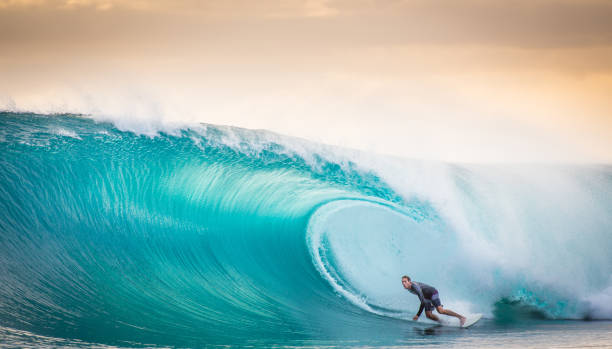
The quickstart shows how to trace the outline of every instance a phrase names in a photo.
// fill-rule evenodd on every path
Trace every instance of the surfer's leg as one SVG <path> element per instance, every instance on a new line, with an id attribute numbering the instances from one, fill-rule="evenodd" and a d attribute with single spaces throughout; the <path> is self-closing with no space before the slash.
<path id="1" fill-rule="evenodd" d="M 451 310 L 447 309 L 444 309 L 441 305 L 436 307 L 436 310 L 441 314 L 452 316 L 459 318 L 461 326 L 465 323 L 466 318 L 463 316 Z"/>
<path id="2" fill-rule="evenodd" d="M 433 313 L 434 307 L 434 306 L 431 301 L 427 300 L 426 299 L 424 304 L 425 308 L 426 317 L 437 322 L 439 322 L 439 318 Z"/>
<path id="3" fill-rule="evenodd" d="M 451 310 L 445 309 L 443 307 L 439 298 L 439 297 L 438 293 L 435 293 L 432 297 L 431 302 L 436 308 L 437 311 L 441 314 L 452 316 L 459 318 L 462 327 L 465 322 L 466 318 L 463 316 Z"/>
<path id="4" fill-rule="evenodd" d="M 426 315 L 426 317 L 434 321 L 439 322 L 439 318 L 430 310 L 431 311 L 425 311 Z"/>

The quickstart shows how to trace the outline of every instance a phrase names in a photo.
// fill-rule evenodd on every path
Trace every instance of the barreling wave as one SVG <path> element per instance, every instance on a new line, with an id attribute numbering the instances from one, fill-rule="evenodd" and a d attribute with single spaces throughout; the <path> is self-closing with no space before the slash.
<path id="1" fill-rule="evenodd" d="M 194 344 L 226 341 L 230 338 L 335 336 L 347 329 L 371 329 L 411 317 L 417 302 L 402 291 L 399 278 L 405 273 L 439 287 L 445 304 L 464 312 L 483 312 L 495 317 L 500 301 L 517 302 L 551 318 L 612 318 L 609 306 L 611 280 L 612 172 L 611 167 L 516 169 L 428 164 L 364 156 L 268 133 L 201 124 L 148 136 L 116 128 L 113 124 L 79 116 L 0 113 L 0 325 L 58 338 L 75 338 L 102 343 Z"/>

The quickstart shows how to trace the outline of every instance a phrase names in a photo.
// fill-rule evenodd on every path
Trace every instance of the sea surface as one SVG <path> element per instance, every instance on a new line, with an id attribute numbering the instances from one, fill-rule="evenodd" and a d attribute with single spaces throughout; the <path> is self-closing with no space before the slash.
<path id="1" fill-rule="evenodd" d="M 612 347 L 612 165 L 490 165 L 454 164 L 389 157 L 319 144 L 266 131 L 202 124 L 140 129 L 95 116 L 0 112 L 0 347 L 276 347 L 281 348 L 466 347 L 555 348 Z M 484 313 L 484 319 L 469 329 L 435 325 L 422 317 L 418 323 L 411 320 L 418 308 L 418 299 L 401 287 L 402 274 L 435 286 L 445 307 L 464 314 Z"/>

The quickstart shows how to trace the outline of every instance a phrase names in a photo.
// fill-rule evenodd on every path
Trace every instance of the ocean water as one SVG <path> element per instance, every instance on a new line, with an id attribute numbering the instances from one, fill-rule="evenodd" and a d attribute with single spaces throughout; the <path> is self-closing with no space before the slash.
<path id="1" fill-rule="evenodd" d="M 169 128 L 153 133 L 92 117 L 2 112 L 0 116 L 0 347 L 197 347 L 208 346 L 295 347 L 611 347 L 612 343 L 612 166 L 465 165 L 398 159 L 332 147 L 266 132 L 203 124 Z M 401 288 L 401 275 L 437 286 L 444 306 L 464 314 L 483 313 L 485 318 L 469 330 L 436 326 L 427 320 L 410 321 L 418 307 L 418 299 Z"/>

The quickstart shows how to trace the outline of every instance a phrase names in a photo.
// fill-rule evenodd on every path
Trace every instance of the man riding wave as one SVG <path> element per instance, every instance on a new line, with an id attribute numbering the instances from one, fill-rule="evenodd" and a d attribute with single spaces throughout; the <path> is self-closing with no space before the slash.
<path id="1" fill-rule="evenodd" d="M 433 314 L 434 306 L 438 313 L 459 318 L 462 327 L 467 319 L 465 317 L 451 310 L 444 309 L 441 303 L 438 292 L 435 288 L 424 283 L 413 281 L 412 282 L 409 276 L 403 276 L 402 281 L 403 287 L 412 293 L 418 296 L 421 303 L 418 312 L 413 318 L 414 321 L 417 321 L 424 308 L 427 318 L 439 322 L 440 321 L 437 315 Z"/>

